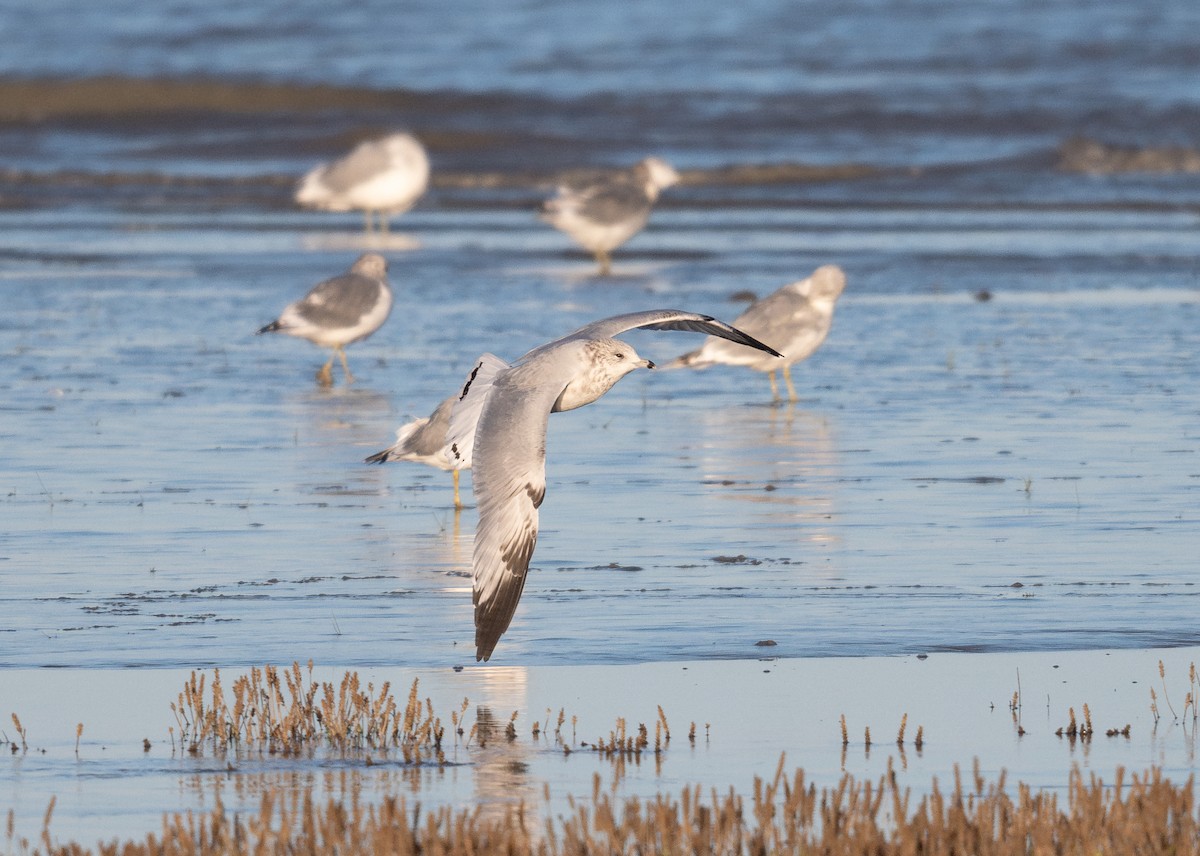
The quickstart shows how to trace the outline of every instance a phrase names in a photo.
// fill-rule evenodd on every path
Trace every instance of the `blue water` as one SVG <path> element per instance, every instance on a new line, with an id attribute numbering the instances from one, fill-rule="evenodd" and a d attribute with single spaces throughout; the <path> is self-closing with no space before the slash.
<path id="1" fill-rule="evenodd" d="M 16 78 L 87 79 L 100 75 L 294 85 L 318 84 L 405 93 L 411 97 L 386 111 L 361 111 L 348 102 L 318 115 L 281 116 L 269 109 L 243 120 L 260 131 L 254 144 L 231 115 L 214 127 L 206 117 L 189 113 L 141 138 L 135 152 L 143 167 L 193 173 L 212 157 L 190 158 L 186 168 L 169 156 L 178 144 L 214 155 L 237 139 L 238 159 L 293 172 L 305 138 L 398 122 L 433 138 L 436 167 L 572 165 L 624 161 L 649 149 L 688 167 L 797 160 L 812 163 L 860 162 L 903 169 L 1016 160 L 1027 170 L 1043 174 L 1058 146 L 1075 135 L 1129 147 L 1195 146 L 1200 103 L 1193 35 L 1200 26 L 1200 9 L 1186 1 L 1098 4 L 1075 0 L 1052 2 L 857 2 L 837 4 L 702 0 L 683 11 L 668 3 L 597 5 L 590 3 L 361 3 L 335 10 L 325 3 L 147 3 L 134 0 L 99 6 L 70 2 L 32 3 L 0 10 L 0 30 L 14 35 L 0 60 L 0 75 Z M 104 128 L 73 125 L 83 148 L 121 149 Z M 55 149 L 53 124 L 38 126 L 33 144 Z M 25 150 L 6 144 L 4 154 L 19 162 Z"/>

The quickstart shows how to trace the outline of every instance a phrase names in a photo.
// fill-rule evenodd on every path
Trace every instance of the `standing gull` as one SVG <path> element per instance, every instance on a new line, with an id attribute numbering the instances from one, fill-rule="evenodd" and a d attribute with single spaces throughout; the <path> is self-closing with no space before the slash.
<path id="1" fill-rule="evenodd" d="M 392 307 L 393 297 L 386 279 L 387 262 L 380 254 L 368 253 L 359 257 L 347 272 L 314 286 L 304 297 L 288 305 L 276 320 L 260 328 L 257 333 L 278 332 L 306 339 L 319 346 L 332 348 L 334 352 L 317 374 L 317 381 L 324 386 L 333 385 L 332 368 L 334 356 L 340 357 L 347 383 L 353 381 L 344 351 L 345 346 L 371 335 L 386 321 Z"/>
<path id="2" fill-rule="evenodd" d="M 651 361 L 640 358 L 631 346 L 611 337 L 631 329 L 684 330 L 719 336 L 779 357 L 776 351 L 752 337 L 709 316 L 673 310 L 657 310 L 614 316 L 585 326 L 567 336 L 533 349 L 510 366 L 489 353 L 477 360 L 454 407 L 447 437 L 447 455 L 456 466 L 473 468 L 472 482 L 479 513 L 473 552 L 476 659 L 487 661 L 510 623 L 523 589 L 538 533 L 538 511 L 545 494 L 545 445 L 549 413 L 574 409 L 595 401 L 628 373 L 638 368 L 653 368 Z"/>
<path id="3" fill-rule="evenodd" d="M 457 393 L 442 402 L 429 417 L 418 418 L 400 427 L 396 433 L 396 441 L 392 446 L 365 459 L 367 463 L 383 463 L 393 461 L 411 461 L 421 463 L 451 472 L 453 480 L 455 509 L 462 509 L 459 488 L 460 468 L 452 464 L 446 452 L 446 439 L 453 407 L 458 398 Z"/>
<path id="4" fill-rule="evenodd" d="M 366 232 L 372 232 L 372 212 L 378 212 L 380 233 L 387 233 L 389 218 L 408 210 L 427 189 L 430 170 L 428 158 L 422 145 L 411 135 L 399 133 L 376 140 L 363 142 L 342 158 L 318 165 L 302 178 L 295 195 L 295 201 L 302 206 L 327 211 L 342 212 L 359 209 L 364 212 Z"/>
<path id="5" fill-rule="evenodd" d="M 632 168 L 576 185 L 566 184 L 559 186 L 556 196 L 543 203 L 541 218 L 567 234 L 595 256 L 603 276 L 611 272 L 611 252 L 624 243 L 644 227 L 660 191 L 677 183 L 680 175 L 668 164 L 659 158 L 651 157 L 643 160 Z"/>
<path id="6" fill-rule="evenodd" d="M 789 401 L 796 402 L 798 398 L 790 376 L 790 365 L 810 357 L 825 340 L 831 328 L 835 304 L 846 284 L 845 274 L 837 265 L 824 265 L 806 279 L 789 284 L 753 304 L 734 320 L 734 325 L 750 334 L 774 342 L 783 352 L 784 363 L 740 347 L 735 347 L 720 338 L 708 338 L 700 348 L 665 364 L 664 368 L 692 367 L 703 368 L 717 364 L 745 366 L 768 374 L 774 399 L 779 400 L 774 370 L 781 369 L 789 394 Z"/>

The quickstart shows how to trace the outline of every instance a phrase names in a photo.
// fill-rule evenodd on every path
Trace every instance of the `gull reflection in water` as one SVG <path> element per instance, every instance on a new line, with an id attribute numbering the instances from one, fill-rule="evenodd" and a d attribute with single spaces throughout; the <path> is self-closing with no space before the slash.
<path id="1" fill-rule="evenodd" d="M 519 718 L 514 720 L 514 712 L 520 711 L 528 718 L 528 674 L 524 667 L 489 666 L 470 670 L 475 684 L 471 695 L 476 704 L 476 718 L 472 757 L 475 787 L 475 803 L 483 817 L 500 819 L 512 807 L 522 802 L 530 808 L 536 805 L 538 791 L 529 774 L 530 733 L 531 723 Z"/>
<path id="2" fill-rule="evenodd" d="M 804 539 L 811 542 L 836 540 L 832 526 L 836 512 L 832 488 L 839 476 L 840 466 L 834 423 L 829 414 L 800 410 L 790 407 L 703 408 L 694 414 L 701 445 L 692 453 L 713 496 L 733 502 L 747 502 L 761 505 L 767 517 L 803 524 Z"/>

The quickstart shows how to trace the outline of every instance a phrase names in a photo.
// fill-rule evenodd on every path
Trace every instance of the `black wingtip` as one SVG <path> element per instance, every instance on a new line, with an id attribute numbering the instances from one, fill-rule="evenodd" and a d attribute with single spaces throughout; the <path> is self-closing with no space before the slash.
<path id="1" fill-rule="evenodd" d="M 369 463 L 382 464 L 386 462 L 390 450 L 384 450 L 371 455 L 364 459 L 364 463 Z"/>
<path id="2" fill-rule="evenodd" d="M 260 335 L 266 333 L 278 331 L 281 327 L 280 323 L 276 320 L 262 327 L 256 331 L 256 335 Z"/>
<path id="3" fill-rule="evenodd" d="M 773 348 L 740 330 L 737 331 L 746 339 L 745 344 L 763 351 L 772 355 L 778 358 L 784 358 L 784 355 Z M 738 328 L 732 328 L 736 330 Z"/>

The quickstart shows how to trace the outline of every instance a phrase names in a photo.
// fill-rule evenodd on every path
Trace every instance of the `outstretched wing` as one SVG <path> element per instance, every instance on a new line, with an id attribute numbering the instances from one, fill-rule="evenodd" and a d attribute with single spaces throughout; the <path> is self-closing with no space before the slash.
<path id="1" fill-rule="evenodd" d="M 492 379 L 491 390 L 477 421 L 472 484 L 479 511 L 473 554 L 473 598 L 475 610 L 477 660 L 488 661 L 501 635 L 508 629 L 522 593 L 538 533 L 538 510 L 545 494 L 545 445 L 548 417 L 569 371 L 560 380 L 557 366 L 543 365 L 526 363 L 509 368 Z"/>
<path id="2" fill-rule="evenodd" d="M 477 359 L 462 388 L 455 396 L 445 440 L 445 454 L 454 469 L 466 469 L 472 467 L 472 457 L 477 425 L 497 374 L 508 367 L 507 363 L 490 353 L 485 353 Z"/>
<path id="3" fill-rule="evenodd" d="M 778 351 L 744 332 L 710 316 L 677 310 L 651 310 L 614 316 L 588 324 L 564 338 L 582 338 L 613 337 L 631 329 L 676 330 L 702 333 L 723 338 L 777 356 L 782 356 Z"/>

